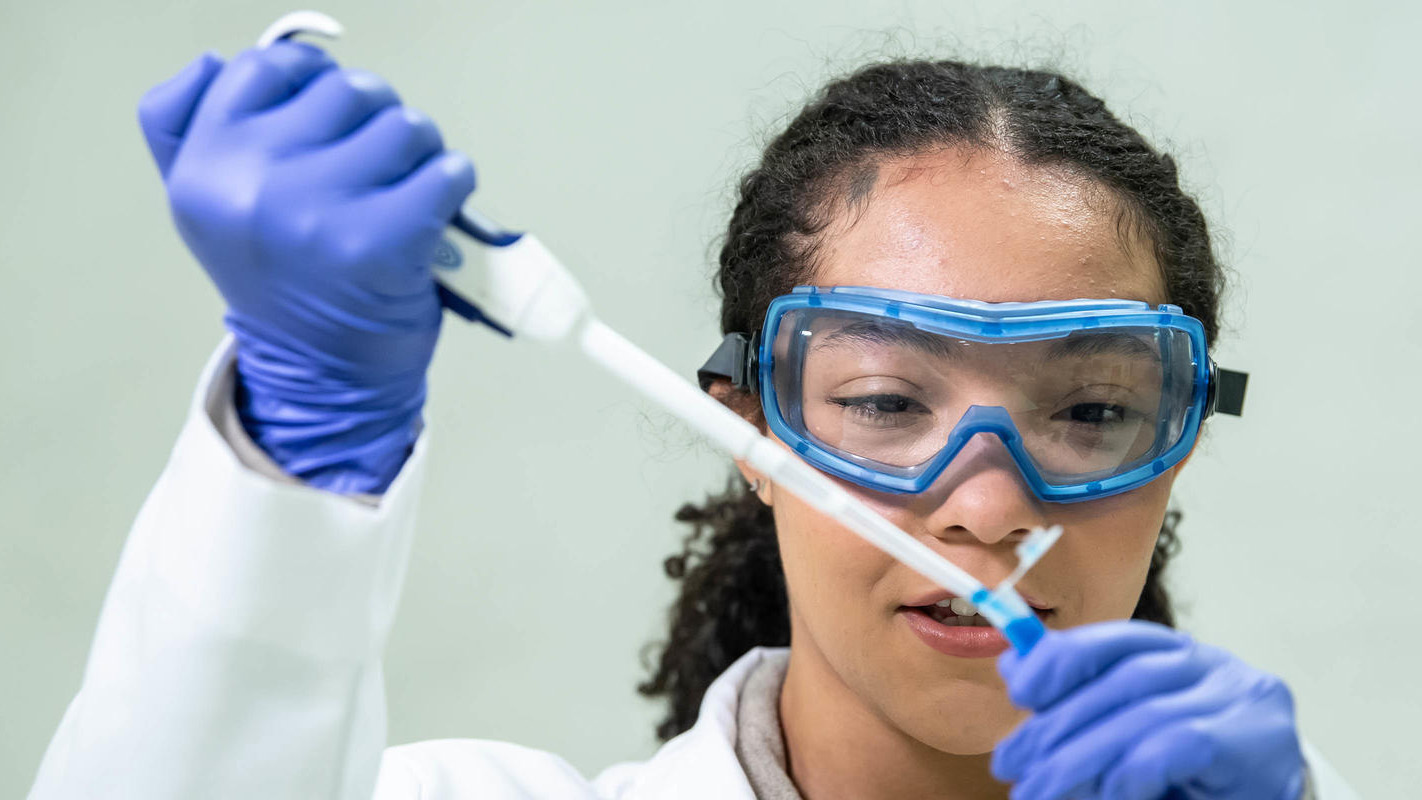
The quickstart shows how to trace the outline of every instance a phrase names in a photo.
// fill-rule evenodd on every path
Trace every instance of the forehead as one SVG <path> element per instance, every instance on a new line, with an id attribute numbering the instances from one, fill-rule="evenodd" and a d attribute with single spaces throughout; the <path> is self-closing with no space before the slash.
<path id="1" fill-rule="evenodd" d="M 879 162 L 871 191 L 848 208 L 841 200 L 835 222 L 823 233 L 813 282 L 820 285 L 866 285 L 991 302 L 1115 298 L 1166 302 L 1159 268 L 1148 244 L 1120 224 L 1119 206 L 1105 188 L 1068 170 L 1024 165 L 998 152 L 945 150 Z"/>

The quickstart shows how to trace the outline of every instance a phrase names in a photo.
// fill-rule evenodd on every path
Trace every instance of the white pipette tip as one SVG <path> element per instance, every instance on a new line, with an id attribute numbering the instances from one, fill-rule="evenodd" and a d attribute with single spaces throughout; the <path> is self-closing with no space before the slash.
<path id="1" fill-rule="evenodd" d="M 257 48 L 266 47 L 277 41 L 301 34 L 310 34 L 332 39 L 339 38 L 344 32 L 343 26 L 333 18 L 321 12 L 312 10 L 299 10 L 284 15 L 269 26 L 258 39 Z"/>
<path id="2" fill-rule="evenodd" d="M 1047 528 L 1036 527 L 1014 548 L 1019 561 L 1012 573 L 999 585 L 998 590 L 1012 587 L 1059 539 L 1065 530 L 1060 524 Z"/>

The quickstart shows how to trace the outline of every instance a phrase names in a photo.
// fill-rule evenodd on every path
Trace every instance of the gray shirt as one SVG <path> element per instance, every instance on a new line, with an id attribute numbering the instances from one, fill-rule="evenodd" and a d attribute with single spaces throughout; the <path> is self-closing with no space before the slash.
<path id="1" fill-rule="evenodd" d="M 758 800 L 803 800 L 788 773 L 785 744 L 778 711 L 778 703 L 788 664 L 788 650 L 768 654 L 748 677 L 740 692 L 737 713 L 736 755 Z"/>

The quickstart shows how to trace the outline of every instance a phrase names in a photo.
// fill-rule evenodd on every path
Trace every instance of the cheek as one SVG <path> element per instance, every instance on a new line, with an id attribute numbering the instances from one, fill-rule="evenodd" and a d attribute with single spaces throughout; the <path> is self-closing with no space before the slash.
<path id="1" fill-rule="evenodd" d="M 818 512 L 786 493 L 775 496 L 773 511 L 792 609 L 818 634 L 862 628 L 868 621 L 868 616 L 877 612 L 880 605 L 873 597 L 875 587 L 892 563 L 888 557 L 834 520 Z"/>
<path id="2" fill-rule="evenodd" d="M 1034 584 L 1062 599 L 1057 622 L 1064 627 L 1107 620 L 1129 618 L 1138 603 L 1168 502 L 1170 478 L 1166 477 L 1136 491 L 1067 508 L 1052 520 L 1062 524 L 1068 532 L 1029 574 Z"/>

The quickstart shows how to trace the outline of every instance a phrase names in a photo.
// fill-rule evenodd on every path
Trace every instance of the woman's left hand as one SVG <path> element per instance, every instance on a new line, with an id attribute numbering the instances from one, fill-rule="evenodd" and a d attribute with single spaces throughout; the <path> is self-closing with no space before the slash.
<path id="1" fill-rule="evenodd" d="M 997 779 L 1013 783 L 1012 800 L 1100 799 L 1105 800 L 1157 800 L 1165 796 L 1207 800 L 1298 800 L 1304 788 L 1304 769 L 1290 691 L 1279 678 L 1255 669 L 1226 651 L 1195 642 L 1190 636 L 1159 625 L 1137 621 L 1114 621 L 1049 633 L 1024 657 L 1008 651 L 998 661 L 1012 701 L 1035 714 L 996 747 L 992 770 Z"/>

